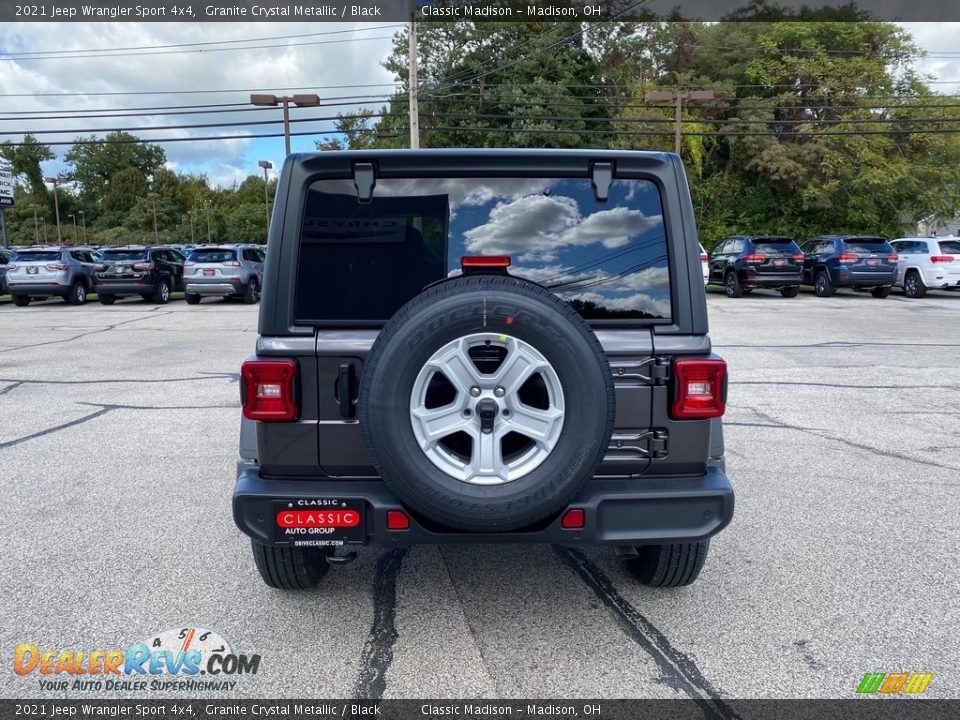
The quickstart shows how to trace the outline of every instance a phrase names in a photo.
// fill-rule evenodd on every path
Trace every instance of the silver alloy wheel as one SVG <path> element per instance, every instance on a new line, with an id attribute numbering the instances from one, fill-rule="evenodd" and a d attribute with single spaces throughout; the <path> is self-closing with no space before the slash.
<path id="1" fill-rule="evenodd" d="M 164 303 L 168 301 L 170 297 L 170 289 L 169 284 L 165 281 L 161 281 L 160 290 L 160 295 L 161 299 Z"/>
<path id="2" fill-rule="evenodd" d="M 918 283 L 917 276 L 912 272 L 907 274 L 906 278 L 905 283 L 906 294 L 912 298 L 917 292 L 918 287 Z"/>
<path id="3" fill-rule="evenodd" d="M 564 398 L 559 377 L 544 356 L 533 346 L 514 337 L 495 333 L 479 333 L 462 337 L 443 346 L 429 358 L 415 380 L 411 394 L 410 411 L 413 432 L 423 452 L 434 465 L 453 478 L 476 485 L 498 485 L 524 477 L 543 463 L 555 447 L 564 425 Z M 438 373 L 453 388 L 453 400 L 440 406 L 428 406 L 428 395 Z M 481 372 L 469 351 L 475 348 L 481 353 L 503 355 L 491 372 Z M 540 402 L 537 407 L 524 401 L 531 380 L 538 385 Z M 450 438 L 464 434 L 470 439 L 468 452 L 458 452 Z M 509 442 L 508 453 L 504 453 L 504 438 Z"/>

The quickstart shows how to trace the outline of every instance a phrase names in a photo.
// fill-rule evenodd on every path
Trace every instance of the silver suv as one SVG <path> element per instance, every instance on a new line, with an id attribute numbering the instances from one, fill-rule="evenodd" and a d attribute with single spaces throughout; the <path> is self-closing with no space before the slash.
<path id="1" fill-rule="evenodd" d="M 225 245 L 223 246 L 206 246 L 194 248 L 190 253 L 184 265 L 185 300 L 190 304 L 198 304 L 203 296 L 214 296 L 241 299 L 249 305 L 258 302 L 262 281 L 263 263 L 266 251 L 262 246 L 250 245 Z"/>
<path id="2" fill-rule="evenodd" d="M 91 250 L 82 248 L 49 247 L 18 251 L 7 266 L 6 278 L 8 290 L 16 306 L 26 306 L 34 299 L 44 299 L 54 295 L 62 297 L 71 304 L 83 305 L 95 285 L 96 258 Z"/>
<path id="3" fill-rule="evenodd" d="M 914 237 L 900 239 L 890 242 L 898 255 L 898 275 L 895 285 L 903 288 L 904 294 L 910 298 L 922 298 L 929 289 L 960 289 L 960 239 L 947 237 L 943 238 Z"/>

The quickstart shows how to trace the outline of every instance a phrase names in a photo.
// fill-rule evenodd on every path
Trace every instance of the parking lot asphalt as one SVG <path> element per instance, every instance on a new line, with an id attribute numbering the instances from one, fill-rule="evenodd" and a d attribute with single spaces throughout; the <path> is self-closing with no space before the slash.
<path id="1" fill-rule="evenodd" d="M 363 550 L 357 563 L 332 570 L 316 591 L 290 594 L 266 588 L 255 571 L 248 542 L 232 523 L 230 504 L 239 415 L 237 371 L 256 343 L 256 308 L 218 301 L 160 306 L 134 301 L 75 307 L 53 300 L 23 308 L 0 302 L 0 487 L 3 499 L 3 550 L 0 554 L 0 697 L 166 697 L 198 693 L 41 691 L 37 673 L 22 678 L 12 673 L 14 645 L 31 642 L 43 649 L 119 649 L 169 628 L 196 627 L 218 630 L 238 652 L 262 655 L 258 674 L 232 677 L 236 688 L 210 697 L 698 697 L 851 697 L 864 672 L 931 671 L 930 697 L 960 697 L 960 603 L 960 492 L 960 294 L 933 293 L 921 301 L 895 294 L 885 301 L 847 292 L 822 300 L 806 294 L 791 300 L 759 292 L 739 300 L 709 295 L 712 340 L 730 367 L 731 382 L 726 420 L 727 468 L 738 496 L 734 522 L 714 540 L 701 580 L 687 589 L 651 590 L 636 585 L 611 552 L 535 546 L 431 546 L 402 551 Z"/>

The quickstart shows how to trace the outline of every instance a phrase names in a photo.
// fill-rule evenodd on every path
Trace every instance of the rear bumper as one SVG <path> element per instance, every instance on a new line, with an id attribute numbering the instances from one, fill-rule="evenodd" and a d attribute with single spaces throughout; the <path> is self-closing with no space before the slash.
<path id="1" fill-rule="evenodd" d="M 840 286 L 854 286 L 873 287 L 891 285 L 896 282 L 897 274 L 896 270 L 889 272 L 880 272 L 876 273 L 860 272 L 836 273 L 833 278 L 833 284 Z"/>
<path id="2" fill-rule="evenodd" d="M 459 543 L 551 543 L 581 545 L 639 545 L 701 541 L 717 533 L 731 521 L 734 507 L 734 493 L 726 475 L 719 467 L 709 466 L 705 475 L 694 477 L 653 477 L 634 479 L 596 479 L 590 482 L 568 507 L 584 509 L 585 521 L 582 529 L 563 529 L 559 516 L 538 524 L 536 528 L 498 533 L 472 533 L 440 528 L 418 517 L 406 509 L 383 482 L 378 480 L 288 479 L 263 479 L 256 466 L 239 463 L 233 499 L 234 521 L 242 531 L 259 542 L 269 545 L 287 545 L 274 540 L 274 503 L 329 498 L 363 501 L 366 505 L 366 543 L 384 546 Z M 410 529 L 401 531 L 386 530 L 386 511 L 403 509 L 410 518 Z"/>
<path id="3" fill-rule="evenodd" d="M 760 288 L 769 287 L 779 287 L 800 286 L 803 277 L 801 272 L 794 273 L 754 273 L 753 275 L 747 274 L 745 279 L 742 284 L 747 287 L 756 287 Z"/>
<path id="4" fill-rule="evenodd" d="M 206 296 L 207 295 L 220 296 L 241 294 L 245 285 L 240 279 L 230 280 L 216 277 L 215 281 L 207 282 L 192 279 L 186 282 L 185 289 L 186 293 Z"/>
<path id="5" fill-rule="evenodd" d="M 12 295 L 43 296 L 58 295 L 65 295 L 69 293 L 70 289 L 70 285 L 66 284 L 52 283 L 8 283 L 8 292 Z"/>
<path id="6" fill-rule="evenodd" d="M 115 295 L 142 294 L 153 293 L 156 289 L 156 284 L 150 280 L 146 280 L 142 282 L 132 281 L 119 281 L 98 279 L 96 287 L 97 292 L 101 294 Z"/>

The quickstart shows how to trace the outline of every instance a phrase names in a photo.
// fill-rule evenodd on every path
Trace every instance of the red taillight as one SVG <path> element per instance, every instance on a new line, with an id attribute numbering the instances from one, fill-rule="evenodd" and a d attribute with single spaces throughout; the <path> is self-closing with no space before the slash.
<path id="1" fill-rule="evenodd" d="M 855 262 L 860 259 L 858 254 L 852 253 L 842 253 L 837 255 L 837 259 L 839 262 L 846 263 Z"/>
<path id="2" fill-rule="evenodd" d="M 584 510 L 580 508 L 571 508 L 564 513 L 561 520 L 561 527 L 565 529 L 583 529 L 585 522 L 585 517 Z"/>
<path id="3" fill-rule="evenodd" d="M 701 252 L 700 257 L 701 262 L 707 262 L 709 258 L 707 253 L 702 253 Z"/>
<path id="4" fill-rule="evenodd" d="M 54 263 L 46 265 L 47 270 L 62 271 L 66 271 L 69 269 L 68 265 L 61 263 Z"/>
<path id="5" fill-rule="evenodd" d="M 512 259 L 508 256 L 465 256 L 461 257 L 461 269 L 474 268 L 505 268 L 510 266 Z"/>
<path id="6" fill-rule="evenodd" d="M 762 263 L 766 258 L 766 256 L 759 254 L 750 254 L 744 257 L 745 262 L 752 264 Z"/>
<path id="7" fill-rule="evenodd" d="M 705 419 L 723 416 L 725 409 L 725 388 L 727 371 L 725 361 L 719 358 L 679 359 L 673 363 L 673 371 L 675 379 L 674 394 L 671 410 L 671 417 L 678 420 L 693 419 Z"/>
<path id="8" fill-rule="evenodd" d="M 891 262 L 898 262 L 899 258 L 898 254 L 894 253 L 889 255 L 888 255 L 887 259 Z"/>
<path id="9" fill-rule="evenodd" d="M 298 410 L 294 394 L 297 366 L 291 358 L 281 360 L 256 360 L 244 362 L 241 371 L 241 376 L 244 383 L 243 404 L 243 414 L 248 419 L 267 422 L 274 421 L 289 421 L 297 418 Z"/>
<path id="10" fill-rule="evenodd" d="M 931 263 L 952 263 L 954 260 L 954 256 L 950 255 L 940 255 L 936 256 L 931 256 Z"/>
<path id="11" fill-rule="evenodd" d="M 196 263 L 192 261 L 185 261 L 184 263 L 184 267 L 190 267 L 195 265 Z"/>
<path id="12" fill-rule="evenodd" d="M 391 510 L 387 512 L 386 521 L 387 529 L 394 531 L 405 530 L 409 529 L 410 525 L 409 519 L 403 511 Z"/>
<path id="13" fill-rule="evenodd" d="M 801 262 L 804 260 L 804 256 L 801 252 L 801 254 L 794 254 L 792 257 L 793 260 L 797 262 Z"/>
<path id="14" fill-rule="evenodd" d="M 135 271 L 148 271 L 154 269 L 154 263 L 150 262 L 142 262 L 138 263 L 134 263 L 132 266 Z"/>
<path id="15" fill-rule="evenodd" d="M 221 265 L 225 266 L 236 267 L 240 267 L 241 263 L 238 261 L 233 260 L 235 261 L 224 261 L 220 263 Z"/>

